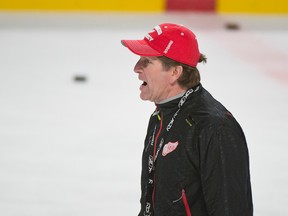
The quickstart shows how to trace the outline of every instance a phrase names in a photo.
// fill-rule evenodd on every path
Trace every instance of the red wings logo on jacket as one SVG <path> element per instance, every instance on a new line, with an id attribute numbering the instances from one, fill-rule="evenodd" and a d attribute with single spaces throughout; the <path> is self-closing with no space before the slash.
<path id="1" fill-rule="evenodd" d="M 162 153 L 162 156 L 165 156 L 170 153 L 174 151 L 177 147 L 179 143 L 178 142 L 178 141 L 174 142 L 170 142 L 164 145 Z"/>

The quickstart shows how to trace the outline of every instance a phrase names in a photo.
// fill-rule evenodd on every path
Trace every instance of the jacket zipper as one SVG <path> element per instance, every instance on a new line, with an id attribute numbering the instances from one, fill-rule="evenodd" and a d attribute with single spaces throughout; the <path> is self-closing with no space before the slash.
<path id="1" fill-rule="evenodd" d="M 155 138 L 154 143 L 153 158 L 154 162 L 155 160 L 157 146 L 157 142 L 160 134 L 162 130 L 163 115 L 161 113 L 161 117 L 158 113 L 157 117 L 160 122 L 160 126 Z M 154 207 L 154 196 L 156 184 L 155 183 L 156 182 L 155 179 L 156 181 L 155 176 L 155 172 L 154 174 L 154 186 L 152 194 L 152 202 Z"/>
<path id="2" fill-rule="evenodd" d="M 162 130 L 163 115 L 161 113 L 161 117 L 158 113 L 157 117 L 160 122 L 160 126 L 155 138 L 154 142 L 155 146 L 154 144 L 153 159 L 155 160 L 157 146 L 157 142 L 160 134 Z"/>
<path id="3" fill-rule="evenodd" d="M 186 195 L 186 193 L 184 189 L 182 189 L 182 197 L 183 201 L 187 216 L 192 216 L 188 201 Z"/>

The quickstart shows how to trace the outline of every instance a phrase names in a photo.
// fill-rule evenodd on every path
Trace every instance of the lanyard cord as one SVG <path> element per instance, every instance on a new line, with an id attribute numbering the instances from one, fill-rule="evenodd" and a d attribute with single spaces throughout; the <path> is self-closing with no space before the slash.
<path id="1" fill-rule="evenodd" d="M 163 117 L 159 118 L 159 111 L 155 111 L 153 115 L 157 115 L 160 122 L 160 127 L 158 132 L 156 136 L 156 132 L 157 124 L 155 127 L 152 135 L 153 139 L 151 145 L 153 146 L 153 150 L 152 154 L 149 155 L 148 160 L 148 181 L 146 185 L 146 198 L 145 209 L 143 215 L 144 216 L 150 216 L 154 215 L 154 213 L 152 209 L 152 204 L 154 193 L 155 168 L 156 162 L 158 155 L 162 148 L 164 143 L 164 138 L 166 134 L 170 131 L 173 126 L 173 125 L 178 114 L 188 98 L 191 94 L 198 91 L 200 87 L 201 86 L 197 86 L 194 90 L 193 88 L 187 90 L 180 100 L 178 104 L 178 109 L 174 114 L 167 126 L 165 131 L 165 135 L 162 134 L 162 138 L 158 146 L 157 151 L 156 148 L 157 142 L 162 129 L 162 127 Z"/>

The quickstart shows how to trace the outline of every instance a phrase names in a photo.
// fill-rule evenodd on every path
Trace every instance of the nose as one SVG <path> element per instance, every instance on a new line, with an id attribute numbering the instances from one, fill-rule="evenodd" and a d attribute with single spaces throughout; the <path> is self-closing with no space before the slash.
<path id="1" fill-rule="evenodd" d="M 141 68 L 142 70 L 141 64 L 139 59 L 138 61 L 135 65 L 134 68 L 134 72 L 139 74 L 140 72 L 141 74 Z"/>

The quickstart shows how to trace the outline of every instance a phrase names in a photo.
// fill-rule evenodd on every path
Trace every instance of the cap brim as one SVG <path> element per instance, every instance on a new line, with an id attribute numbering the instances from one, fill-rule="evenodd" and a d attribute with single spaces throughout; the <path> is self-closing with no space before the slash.
<path id="1" fill-rule="evenodd" d="M 144 40 L 121 40 L 121 43 L 125 46 L 132 52 L 137 55 L 142 56 L 162 56 L 162 54 L 157 51 L 149 46 L 149 44 Z"/>

